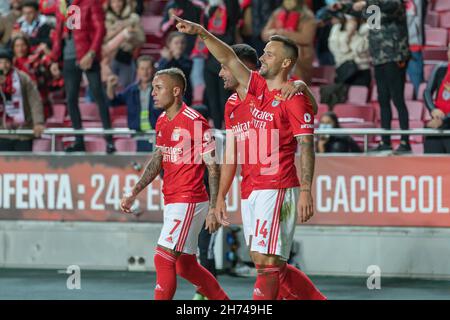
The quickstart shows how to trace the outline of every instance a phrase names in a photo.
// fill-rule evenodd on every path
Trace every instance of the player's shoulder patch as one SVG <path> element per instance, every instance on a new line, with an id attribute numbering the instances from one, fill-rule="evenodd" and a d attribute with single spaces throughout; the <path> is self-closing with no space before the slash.
<path id="1" fill-rule="evenodd" d="M 196 111 L 193 109 L 189 107 L 186 107 L 182 112 L 183 115 L 191 120 L 195 120 L 199 118 L 200 118 L 200 114 Z"/>

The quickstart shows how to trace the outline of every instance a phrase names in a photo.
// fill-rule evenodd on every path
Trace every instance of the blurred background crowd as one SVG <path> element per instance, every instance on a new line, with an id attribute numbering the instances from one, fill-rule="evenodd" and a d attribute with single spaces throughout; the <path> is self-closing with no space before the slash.
<path id="1" fill-rule="evenodd" d="M 35 136 L 0 135 L 0 151 L 50 151 L 50 139 L 42 134 L 44 128 L 71 127 L 75 129 L 96 127 L 111 128 L 127 127 L 139 131 L 152 130 L 161 111 L 154 109 L 151 93 L 151 79 L 157 70 L 173 67 L 179 67 L 189 80 L 185 101 L 208 117 L 213 127 L 222 129 L 225 102 L 231 93 L 226 91 L 219 76 L 220 64 L 209 53 L 200 39 L 176 32 L 173 14 L 204 25 L 209 31 L 228 44 L 248 43 L 261 55 L 267 40 L 274 34 L 284 35 L 297 42 L 300 55 L 291 77 L 305 81 L 311 88 L 320 106 L 315 124 L 322 128 L 421 128 L 450 129 L 450 75 L 449 68 L 450 0 L 444 0 L 208 0 L 0 0 L 0 129 L 32 128 Z M 152 144 L 146 139 L 136 141 L 129 137 L 107 135 L 103 138 L 79 135 L 58 137 L 56 150 L 99 152 L 152 151 Z M 376 151 L 394 151 L 398 153 L 450 153 L 450 136 L 386 136 L 369 138 L 369 145 Z M 320 136 L 317 142 L 317 152 L 361 152 L 362 137 Z"/>

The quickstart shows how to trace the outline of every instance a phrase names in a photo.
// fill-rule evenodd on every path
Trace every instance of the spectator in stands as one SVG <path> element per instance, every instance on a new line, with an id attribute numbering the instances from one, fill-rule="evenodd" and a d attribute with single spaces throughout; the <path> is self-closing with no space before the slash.
<path id="1" fill-rule="evenodd" d="M 137 81 L 133 84 L 127 87 L 123 92 L 116 94 L 116 88 L 118 81 L 117 76 L 113 75 L 109 77 L 107 84 L 107 95 L 110 100 L 111 107 L 125 105 L 127 106 L 128 127 L 133 130 L 140 131 L 147 131 L 155 128 L 157 120 L 162 111 L 155 108 L 151 93 L 152 89 L 151 83 L 154 75 L 154 60 L 149 56 L 140 56 L 137 61 Z M 148 141 L 137 140 L 137 151 L 152 151 L 152 146 Z"/>
<path id="2" fill-rule="evenodd" d="M 135 71 L 136 67 L 133 57 L 134 51 L 145 43 L 145 33 L 140 23 L 140 19 L 139 15 L 133 12 L 126 0 L 109 0 L 106 15 L 105 25 L 107 32 L 105 39 L 105 46 L 103 49 L 102 69 L 109 69 L 109 74 L 106 74 L 103 79 L 107 79 L 111 72 L 119 76 L 119 83 L 122 87 L 126 87 L 135 80 Z"/>
<path id="3" fill-rule="evenodd" d="M 205 19 L 205 27 L 222 41 L 230 45 L 235 44 L 237 28 L 240 17 L 239 13 L 240 9 L 238 0 L 210 0 L 210 4 Z M 205 63 L 205 69 L 204 74 L 206 89 L 205 93 L 206 101 L 210 115 L 213 120 L 215 128 L 222 129 L 224 114 L 224 107 L 227 100 L 231 93 L 224 89 L 223 80 L 218 77 L 221 66 L 217 60 L 209 53 Z"/>
<path id="4" fill-rule="evenodd" d="M 327 135 L 320 135 L 317 145 L 317 152 L 322 153 L 334 153 L 361 152 L 360 148 L 354 140 L 349 136 Z M 334 112 L 326 112 L 321 116 L 320 121 L 319 129 L 333 129 L 340 128 L 340 125 L 337 116 Z"/>
<path id="5" fill-rule="evenodd" d="M 314 15 L 310 9 L 304 4 L 304 0 L 284 0 L 282 6 L 273 12 L 262 32 L 262 39 L 267 42 L 270 37 L 276 34 L 285 36 L 296 42 L 299 48 L 299 55 L 294 72 L 295 76 L 299 78 L 309 85 L 311 83 L 314 57 L 314 41 L 316 30 L 316 23 Z"/>
<path id="6" fill-rule="evenodd" d="M 10 7 L 11 9 L 9 13 L 0 17 L 0 46 L 5 46 L 9 45 L 11 38 L 13 30 L 17 20 L 21 17 L 22 13 L 21 9 L 22 7 L 22 0 L 10 0 Z"/>
<path id="7" fill-rule="evenodd" d="M 12 60 L 12 55 L 4 49 L 0 49 L 0 128 L 5 129 L 34 129 L 34 137 L 40 137 L 44 129 L 44 119 L 43 108 L 38 91 L 34 83 L 27 74 L 13 67 Z M 0 151 L 32 151 L 33 136 L 13 135 L 0 136 Z"/>
<path id="8" fill-rule="evenodd" d="M 203 17 L 203 13 L 205 9 L 205 3 L 199 0 L 170 0 L 166 5 L 164 9 L 163 18 L 161 25 L 161 31 L 166 34 L 172 31 L 176 31 L 175 22 L 173 15 L 176 15 L 184 19 L 197 23 L 202 23 Z M 192 35 L 186 35 L 186 47 L 185 52 L 189 57 L 195 45 L 197 37 Z"/>
<path id="9" fill-rule="evenodd" d="M 369 35 L 369 48 L 375 71 L 375 76 L 381 113 L 381 124 L 384 129 L 390 130 L 392 118 L 391 100 L 397 109 L 401 130 L 409 130 L 409 117 L 404 98 L 404 90 L 406 78 L 406 68 L 410 55 L 408 41 L 408 34 L 405 8 L 402 0 L 368 0 L 366 1 L 358 1 L 353 4 L 353 11 L 362 12 L 364 18 L 370 17 L 370 13 L 367 12 L 366 8 L 371 5 L 375 5 L 379 7 L 381 12 L 381 20 L 378 28 L 370 28 Z M 400 144 L 395 153 L 407 153 L 411 152 L 408 135 L 402 135 Z M 379 146 L 373 151 L 385 151 L 392 150 L 390 136 L 384 135 Z"/>
<path id="10" fill-rule="evenodd" d="M 425 104 L 431 114 L 432 120 L 427 122 L 426 127 L 436 129 L 450 130 L 450 46 L 449 44 L 448 53 L 448 63 L 437 64 L 428 82 L 424 95 Z M 424 149 L 424 153 L 450 153 L 450 136 L 429 136 L 425 138 Z M 432 98 L 436 92 L 436 99 Z"/>
<path id="11" fill-rule="evenodd" d="M 417 97 L 420 84 L 424 81 L 424 67 L 422 49 L 425 44 L 425 20 L 428 0 L 406 0 L 405 4 L 406 6 L 406 12 L 408 28 L 410 50 L 411 52 L 411 58 L 408 63 L 407 72 L 414 86 L 414 96 Z"/>
<path id="12" fill-rule="evenodd" d="M 336 68 L 336 83 L 343 83 L 349 85 L 358 85 L 370 87 L 371 81 L 370 63 L 369 42 L 368 37 L 369 29 L 368 25 L 361 20 L 345 14 L 340 13 L 333 19 L 334 23 L 330 33 L 329 41 L 329 47 L 334 57 Z"/>
<path id="13" fill-rule="evenodd" d="M 51 46 L 50 33 L 53 27 L 47 22 L 47 18 L 39 13 L 39 4 L 34 0 L 27 0 L 22 3 L 22 16 L 18 19 L 13 32 L 13 36 L 19 33 L 27 35 L 29 39 L 31 47 L 30 53 L 34 53 L 36 49 L 41 48 L 47 51 Z"/>
<path id="14" fill-rule="evenodd" d="M 52 73 L 56 76 L 59 72 L 59 67 L 58 62 L 63 61 L 63 74 L 67 99 L 67 104 L 73 128 L 78 129 L 82 128 L 81 116 L 79 106 L 79 97 L 82 74 L 85 73 L 89 82 L 89 87 L 98 106 L 103 128 L 107 129 L 111 128 L 111 124 L 107 101 L 101 80 L 100 67 L 102 42 L 106 32 L 105 27 L 105 16 L 100 2 L 87 0 L 78 0 L 76 3 L 82 13 L 80 17 L 80 29 L 67 27 L 66 21 L 68 18 L 67 5 L 71 5 L 73 0 L 61 1 L 61 5 L 57 14 L 57 21 L 55 37 L 55 41 L 53 45 L 51 57 L 54 62 L 51 67 Z M 85 151 L 84 138 L 82 135 L 77 135 L 75 143 L 66 149 L 66 152 Z M 111 153 L 115 151 L 113 143 L 112 136 L 105 136 L 107 144 L 107 153 Z"/>
<path id="15" fill-rule="evenodd" d="M 186 39 L 184 34 L 176 31 L 169 33 L 166 42 L 166 47 L 163 48 L 161 52 L 161 58 L 157 64 L 157 71 L 164 69 L 173 68 L 173 67 L 181 69 L 185 75 L 187 79 L 191 73 L 192 65 L 192 61 L 189 57 L 184 54 L 184 52 L 186 45 Z M 192 87 L 190 82 L 188 80 L 187 87 L 185 93 L 185 102 L 190 106 L 192 102 Z"/>
<path id="16" fill-rule="evenodd" d="M 266 43 L 261 37 L 263 30 L 267 24 L 268 21 L 274 11 L 279 7 L 283 0 L 251 0 L 251 23 L 252 35 L 251 40 L 248 44 L 255 48 L 259 56 L 261 56 Z"/>
<path id="17" fill-rule="evenodd" d="M 59 89 L 59 86 L 55 86 L 54 80 L 50 73 L 49 68 L 51 62 L 45 54 L 46 53 L 45 49 L 39 49 L 33 54 L 31 54 L 31 46 L 28 37 L 22 33 L 13 38 L 11 47 L 14 59 L 14 66 L 18 69 L 28 74 L 30 77 L 36 84 L 40 94 L 44 108 L 45 119 L 51 117 L 52 113 L 52 108 L 49 96 L 51 90 Z"/>

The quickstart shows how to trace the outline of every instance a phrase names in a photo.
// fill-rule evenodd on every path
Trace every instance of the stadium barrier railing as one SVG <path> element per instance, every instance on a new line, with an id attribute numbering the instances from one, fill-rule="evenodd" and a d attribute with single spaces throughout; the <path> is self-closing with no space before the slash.
<path id="1" fill-rule="evenodd" d="M 427 128 L 405 130 L 395 129 L 389 130 L 377 128 L 363 128 L 351 128 L 347 129 L 315 129 L 315 135 L 318 136 L 322 135 L 353 136 L 364 136 L 364 152 L 369 153 L 369 136 L 393 135 L 432 136 L 450 136 L 450 130 L 426 129 Z M 116 128 L 112 129 L 94 128 L 79 129 L 65 128 L 49 128 L 44 130 L 42 137 L 49 136 L 51 140 L 51 153 L 56 152 L 56 136 L 92 135 L 105 136 L 103 135 L 124 136 L 132 136 L 133 138 L 140 139 L 147 136 L 155 136 L 155 131 L 151 130 L 144 132 L 133 130 L 126 128 Z M 29 129 L 18 129 L 16 130 L 0 129 L 0 135 L 33 135 L 33 130 Z M 224 134 L 225 134 L 225 131 L 218 130 Z"/>

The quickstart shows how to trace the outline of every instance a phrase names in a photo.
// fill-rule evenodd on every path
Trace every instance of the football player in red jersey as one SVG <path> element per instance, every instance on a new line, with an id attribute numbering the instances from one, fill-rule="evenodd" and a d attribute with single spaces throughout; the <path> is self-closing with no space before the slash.
<path id="1" fill-rule="evenodd" d="M 183 95 L 186 88 L 186 79 L 181 69 L 171 68 L 157 72 L 152 83 L 153 89 L 152 94 L 156 107 L 165 110 L 158 119 L 156 126 L 156 147 L 152 157 L 140 179 L 133 188 L 131 194 L 124 196 L 121 202 L 121 209 L 126 213 L 131 213 L 132 206 L 138 194 L 154 180 L 163 168 L 164 172 L 163 186 L 164 202 L 164 221 L 154 258 L 157 277 L 155 300 L 169 300 L 173 298 L 176 288 L 176 275 L 183 277 L 197 287 L 197 291 L 211 300 L 229 299 L 212 274 L 198 263 L 196 257 L 198 236 L 206 218 L 206 226 L 210 232 L 216 231 L 220 225 L 215 218 L 214 211 L 216 204 L 220 172 L 219 167 L 215 160 L 215 149 L 214 140 L 207 121 L 200 114 L 183 103 Z M 209 175 L 210 198 L 208 203 L 208 196 L 203 180 L 205 167 L 207 167 Z"/>
<path id="2" fill-rule="evenodd" d="M 177 27 L 180 32 L 199 35 L 209 50 L 222 65 L 228 68 L 242 86 L 246 87 L 248 93 L 257 97 L 259 103 L 251 108 L 251 129 L 255 130 L 257 139 L 251 142 L 258 150 L 257 162 L 251 165 L 250 173 L 252 190 L 249 198 L 250 210 L 253 214 L 254 232 L 252 236 L 251 251 L 258 273 L 253 295 L 254 299 L 277 299 L 280 287 L 289 291 L 291 296 L 300 299 L 302 295 L 300 283 L 305 280 L 300 271 L 287 264 L 294 234 L 298 213 L 304 223 L 313 216 L 313 200 L 311 192 L 315 161 L 314 144 L 314 111 L 310 98 L 301 92 L 288 99 L 284 99 L 281 94 L 281 87 L 287 83 L 289 74 L 298 59 L 298 49 L 295 43 L 285 37 L 273 36 L 266 46 L 260 60 L 262 65 L 259 72 L 249 70 L 230 47 L 212 35 L 200 25 L 175 17 L 178 22 Z M 301 149 L 300 165 L 301 169 L 301 188 L 295 166 L 295 153 L 298 145 Z M 224 210 L 216 210 L 219 222 L 224 223 Z M 317 300 L 326 298 L 316 289 L 314 293 Z"/>

